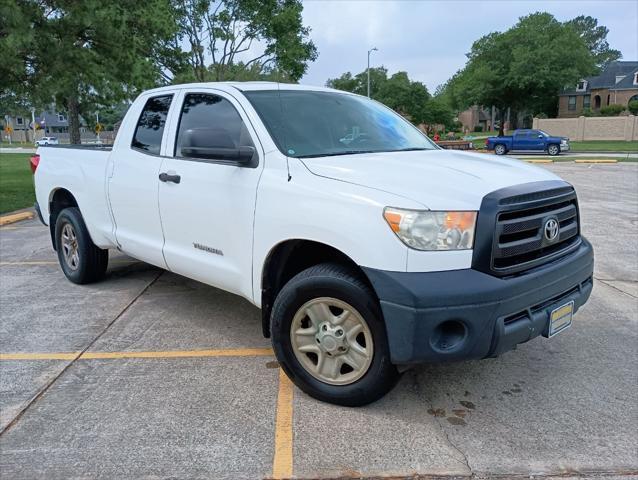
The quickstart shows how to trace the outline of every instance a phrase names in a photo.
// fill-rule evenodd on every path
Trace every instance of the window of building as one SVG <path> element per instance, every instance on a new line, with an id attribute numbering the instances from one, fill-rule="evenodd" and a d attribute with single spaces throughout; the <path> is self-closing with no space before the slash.
<path id="1" fill-rule="evenodd" d="M 569 96 L 568 101 L 568 110 L 573 111 L 571 110 L 576 110 L 576 96 Z"/>
<path id="2" fill-rule="evenodd" d="M 135 131 L 132 143 L 132 147 L 153 154 L 159 154 L 167 115 L 171 104 L 172 95 L 167 95 L 151 98 L 147 101 L 141 114 Z"/>
<path id="3" fill-rule="evenodd" d="M 576 89 L 576 91 L 586 91 L 587 87 L 587 81 L 585 80 L 580 80 L 582 81 L 578 82 Z"/>
<path id="4" fill-rule="evenodd" d="M 22 117 L 16 117 L 16 125 L 20 126 L 24 125 L 24 118 Z"/>
<path id="5" fill-rule="evenodd" d="M 65 117 L 63 113 L 58 112 L 57 115 L 59 123 L 60 122 L 64 122 L 66 121 Z"/>
<path id="6" fill-rule="evenodd" d="M 590 95 L 586 95 L 584 96 L 583 97 L 583 109 L 590 109 L 591 107 L 591 97 Z"/>
<path id="7" fill-rule="evenodd" d="M 634 85 L 638 85 L 638 72 L 637 72 L 635 73 L 634 74 L 634 78 L 633 83 Z"/>
<path id="8" fill-rule="evenodd" d="M 610 94 L 608 94 L 607 97 L 606 104 L 607 106 L 610 105 Z"/>
<path id="9" fill-rule="evenodd" d="M 224 149 L 235 149 L 241 146 L 254 146 L 249 134 L 238 112 L 228 100 L 216 95 L 195 93 L 186 95 L 183 106 L 176 139 L 175 152 L 175 157 L 194 157 L 192 153 L 186 154 L 182 153 L 182 147 L 188 145 L 202 147 Z"/>

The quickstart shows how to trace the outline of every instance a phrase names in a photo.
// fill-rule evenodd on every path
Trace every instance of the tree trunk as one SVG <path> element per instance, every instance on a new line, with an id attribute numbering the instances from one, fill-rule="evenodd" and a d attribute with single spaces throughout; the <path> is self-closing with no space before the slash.
<path id="1" fill-rule="evenodd" d="M 70 144 L 81 144 L 80 128 L 79 111 L 79 105 L 77 97 L 73 96 L 68 99 L 67 105 L 68 111 L 68 119 L 70 140 Z"/>
<path id="2" fill-rule="evenodd" d="M 499 131 L 498 136 L 500 137 L 504 136 L 504 132 L 505 114 L 505 109 L 503 108 L 499 108 L 500 118 Z"/>

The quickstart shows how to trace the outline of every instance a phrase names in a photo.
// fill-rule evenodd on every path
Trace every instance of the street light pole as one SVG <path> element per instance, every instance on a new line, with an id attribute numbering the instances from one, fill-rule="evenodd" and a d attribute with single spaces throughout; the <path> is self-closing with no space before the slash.
<path id="1" fill-rule="evenodd" d="M 377 51 L 379 50 L 375 47 L 371 48 L 373 49 L 368 50 L 367 55 L 367 95 L 369 99 L 370 97 L 370 55 L 372 51 Z"/>

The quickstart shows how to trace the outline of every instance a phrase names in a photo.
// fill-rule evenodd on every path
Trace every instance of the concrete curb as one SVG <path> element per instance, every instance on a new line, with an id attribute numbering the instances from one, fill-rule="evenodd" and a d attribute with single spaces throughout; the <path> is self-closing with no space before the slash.
<path id="1" fill-rule="evenodd" d="M 35 214 L 33 211 L 20 211 L 22 212 L 17 212 L 2 216 L 0 216 L 0 226 L 4 226 L 21 221 L 30 219 L 34 218 Z"/>
<path id="2" fill-rule="evenodd" d="M 618 160 L 614 159 L 577 159 L 573 161 L 575 162 L 573 163 L 579 163 L 584 164 L 582 163 L 597 164 L 614 164 L 618 163 Z"/>

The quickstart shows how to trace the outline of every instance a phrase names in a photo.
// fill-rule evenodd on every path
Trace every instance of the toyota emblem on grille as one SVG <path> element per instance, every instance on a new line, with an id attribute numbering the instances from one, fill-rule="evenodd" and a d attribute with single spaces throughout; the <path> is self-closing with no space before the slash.
<path id="1" fill-rule="evenodd" d="M 547 241 L 552 242 L 556 240 L 559 234 L 559 224 L 556 218 L 550 218 L 545 222 L 544 227 L 544 235 Z"/>

